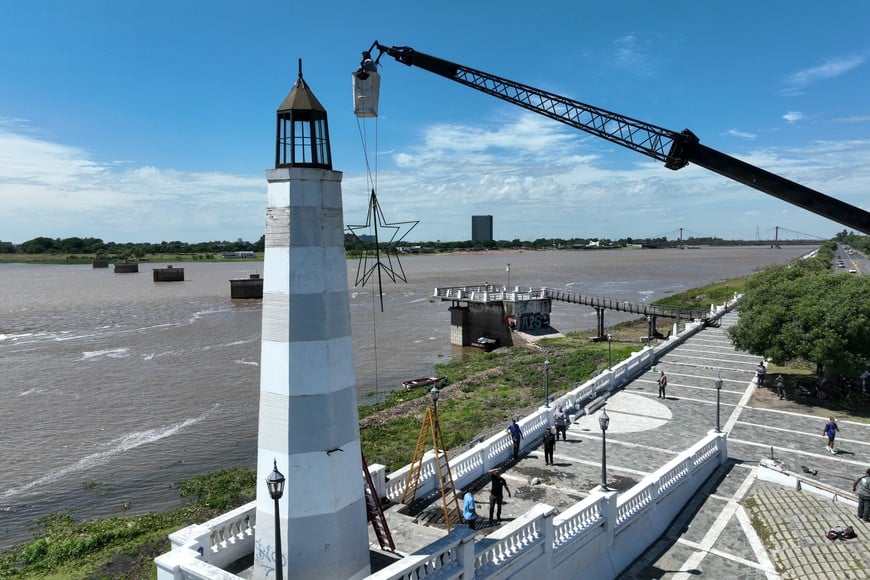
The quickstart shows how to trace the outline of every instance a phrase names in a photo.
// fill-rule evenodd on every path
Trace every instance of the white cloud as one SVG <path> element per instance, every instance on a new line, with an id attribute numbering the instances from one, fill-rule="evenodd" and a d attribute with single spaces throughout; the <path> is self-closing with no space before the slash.
<path id="1" fill-rule="evenodd" d="M 164 240 L 209 241 L 217 230 L 237 232 L 235 236 L 259 238 L 263 228 L 254 229 L 248 220 L 256 216 L 259 223 L 264 223 L 265 194 L 262 179 L 212 172 L 187 172 L 151 167 L 135 167 L 131 163 L 103 162 L 96 160 L 84 149 L 55 143 L 37 136 L 22 124 L 2 123 L 0 127 L 0 214 L 3 224 L 0 239 L 19 243 L 38 236 L 59 237 L 100 237 L 107 241 L 159 241 Z"/>
<path id="2" fill-rule="evenodd" d="M 789 76 L 787 80 L 788 84 L 795 86 L 806 86 L 821 80 L 825 80 L 839 76 L 863 64 L 865 57 L 855 56 L 848 56 L 829 60 L 820 65 L 799 71 Z"/>
<path id="3" fill-rule="evenodd" d="M 852 124 L 854 124 L 870 122 L 870 115 L 855 115 L 857 116 L 846 117 L 842 117 L 833 119 L 834 122 Z"/>
<path id="4" fill-rule="evenodd" d="M 801 112 L 794 111 L 790 111 L 782 115 L 783 119 L 790 123 L 794 123 L 801 120 L 806 116 Z"/>
<path id="5" fill-rule="evenodd" d="M 633 34 L 628 34 L 617 39 L 613 43 L 613 47 L 612 60 L 615 65 L 640 75 L 647 76 L 653 74 L 652 66 L 649 55 L 641 46 L 641 42 L 637 35 Z"/>
<path id="6" fill-rule="evenodd" d="M 693 165 L 676 172 L 667 170 L 659 163 L 600 140 L 593 139 L 529 113 L 516 119 L 513 124 L 477 127 L 438 125 L 431 128 L 420 144 L 394 153 L 397 164 L 379 175 L 379 199 L 389 221 L 420 219 L 421 223 L 412 235 L 417 240 L 469 239 L 471 214 L 493 214 L 497 239 L 552 237 L 610 237 L 655 235 L 694 223 L 694 230 L 709 229 L 708 234 L 728 237 L 756 229 L 755 221 L 748 225 L 746 212 L 775 215 L 794 230 L 829 235 L 839 227 L 804 210 Z M 855 205 L 864 196 L 861 181 L 870 178 L 870 142 L 814 144 L 807 150 L 757 150 L 737 157 Z M 364 198 L 352 199 L 348 194 L 349 179 L 345 179 L 345 215 L 364 216 Z M 750 140 L 750 135 L 735 131 L 735 135 Z M 520 135 L 533 139 L 533 146 Z"/>
<path id="7" fill-rule="evenodd" d="M 661 163 L 528 112 L 476 125 L 433 125 L 419 141 L 383 154 L 377 179 L 377 195 L 388 222 L 422 220 L 409 241 L 469 239 L 471 214 L 494 214 L 496 238 L 589 237 L 657 236 L 680 227 L 692 227 L 697 233 L 727 237 L 744 235 L 757 224 L 745 212 L 768 215 L 797 231 L 831 235 L 843 227 L 694 165 L 677 171 L 666 170 Z M 125 162 L 101 162 L 87 151 L 35 137 L 33 131 L 0 124 L 0 240 L 19 243 L 43 235 L 51 237 L 88 236 L 116 242 L 178 240 L 196 242 L 241 237 L 255 241 L 263 232 L 266 184 L 261 174 L 241 175 L 219 172 L 189 172 Z M 855 205 L 866 204 L 866 183 L 870 182 L 870 140 L 842 142 L 817 142 L 788 149 L 760 149 L 729 154 Z M 365 173 L 344 171 L 344 223 L 364 223 L 371 186 Z M 733 135 L 749 139 L 741 131 L 733 130 Z"/>
<path id="8" fill-rule="evenodd" d="M 756 135 L 752 133 L 736 130 L 738 129 L 729 129 L 726 133 L 727 135 L 751 141 L 756 139 Z"/>

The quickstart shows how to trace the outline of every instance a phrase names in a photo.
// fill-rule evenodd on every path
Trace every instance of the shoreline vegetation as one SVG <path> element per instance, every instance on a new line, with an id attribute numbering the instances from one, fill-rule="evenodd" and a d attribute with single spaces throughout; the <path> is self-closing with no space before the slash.
<path id="1" fill-rule="evenodd" d="M 106 260 L 111 264 L 130 262 L 152 264 L 198 262 L 218 263 L 223 262 L 264 262 L 264 251 L 256 251 L 254 257 L 225 257 L 223 251 L 180 251 L 176 252 L 146 253 L 128 257 L 124 253 L 106 255 L 95 253 L 54 253 L 46 252 L 40 253 L 0 252 L 0 264 L 11 263 L 53 265 L 82 265 L 91 264 L 95 260 Z M 719 243 L 673 242 L 664 242 L 654 245 L 611 245 L 589 246 L 556 245 L 546 246 L 488 247 L 464 247 L 458 243 L 454 248 L 428 251 L 416 251 L 417 246 L 412 246 L 415 250 L 398 252 L 403 255 L 416 255 L 420 256 L 433 255 L 480 253 L 518 253 L 548 251 L 626 251 L 649 249 L 695 249 L 717 247 L 745 246 L 749 247 L 768 246 L 770 242 L 760 241 L 734 241 L 718 240 Z M 360 258 L 365 253 L 357 248 L 346 248 L 346 255 L 348 260 Z M 790 245 L 817 245 L 819 240 L 796 240 L 779 243 Z"/>
<path id="2" fill-rule="evenodd" d="M 153 558 L 169 550 L 168 534 L 193 523 L 201 523 L 256 498 L 256 471 L 242 468 L 218 471 L 183 481 L 174 486 L 189 503 L 166 512 L 77 522 L 67 513 L 57 513 L 38 521 L 34 539 L 0 552 L 0 578 L 154 578 Z M 591 341 L 583 332 L 549 338 L 543 337 L 487 353 L 474 354 L 465 360 L 436 365 L 434 374 L 447 379 L 439 400 L 439 421 L 451 456 L 465 449 L 469 441 L 502 431 L 510 417 L 538 407 L 545 398 L 544 360 L 550 360 L 549 383 L 551 397 L 556 397 L 608 367 L 608 346 L 613 362 L 621 361 L 642 347 L 640 337 L 646 335 L 647 320 L 641 319 L 613 325 L 606 330 L 614 337 L 612 343 Z M 390 472 L 412 461 L 422 417 L 429 402 L 428 389 L 421 388 L 391 392 L 383 402 L 359 407 L 362 446 L 368 464 L 383 463 Z M 749 277 L 722 281 L 663 298 L 655 303 L 672 307 L 708 309 L 711 304 L 721 304 L 742 292 Z M 797 376 L 809 374 L 807 369 L 782 367 L 776 371 Z M 763 404 L 777 404 L 764 388 L 758 391 Z M 814 407 L 814 412 L 831 413 L 826 409 Z M 840 417 L 846 417 L 841 408 L 836 410 Z"/>

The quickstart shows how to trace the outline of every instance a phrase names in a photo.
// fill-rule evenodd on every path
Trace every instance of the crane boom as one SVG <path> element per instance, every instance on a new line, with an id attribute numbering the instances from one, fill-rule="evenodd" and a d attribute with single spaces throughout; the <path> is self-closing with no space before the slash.
<path id="1" fill-rule="evenodd" d="M 379 52 L 375 64 L 385 54 L 404 64 L 421 68 L 539 114 L 543 115 L 663 162 L 668 169 L 676 170 L 692 163 L 866 234 L 870 234 L 870 212 L 844 202 L 701 144 L 699 139 L 688 129 L 677 132 L 626 116 L 420 52 L 406 46 L 387 46 L 375 41 L 366 55 L 376 48 Z"/>

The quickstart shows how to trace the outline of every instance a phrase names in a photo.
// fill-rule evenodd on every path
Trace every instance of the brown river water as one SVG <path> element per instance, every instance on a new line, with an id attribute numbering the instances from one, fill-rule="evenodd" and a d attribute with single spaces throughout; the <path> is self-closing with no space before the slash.
<path id="1" fill-rule="evenodd" d="M 185 269 L 185 282 L 153 283 L 149 266 L 143 264 L 138 274 L 114 274 L 113 269 L 0 263 L 0 473 L 0 549 L 30 538 L 35 519 L 64 509 L 79 519 L 163 510 L 181 503 L 171 484 L 191 476 L 228 467 L 254 467 L 256 455 L 261 303 L 229 299 L 229 279 L 262 272 L 262 263 L 193 263 L 176 264 Z M 384 312 L 372 286 L 350 289 L 355 363 L 361 400 L 373 400 L 408 379 L 431 374 L 433 365 L 462 355 L 462 349 L 449 345 L 449 304 L 431 299 L 434 287 L 508 283 L 506 268 L 510 263 L 510 286 L 555 288 L 642 303 L 718 280 L 748 274 L 765 265 L 784 262 L 816 249 L 804 246 L 774 250 L 764 247 L 640 250 L 559 251 L 407 256 L 400 260 L 409 283 L 384 284 Z M 593 308 L 554 302 L 551 324 L 561 332 L 594 329 L 596 320 Z M 606 325 L 631 317 L 606 313 Z M 349 281 L 354 282 L 357 264 L 348 261 Z"/>

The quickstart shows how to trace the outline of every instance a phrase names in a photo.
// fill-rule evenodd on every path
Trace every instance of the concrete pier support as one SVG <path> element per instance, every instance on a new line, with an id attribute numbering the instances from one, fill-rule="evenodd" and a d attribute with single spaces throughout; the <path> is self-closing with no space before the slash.
<path id="1" fill-rule="evenodd" d="M 605 308 L 596 307 L 595 309 L 597 318 L 597 329 L 596 340 L 604 340 L 604 330 L 605 326 L 604 321 Z"/>
<path id="2" fill-rule="evenodd" d="M 340 173 L 329 169 L 306 167 L 284 167 L 268 171 L 262 326 L 261 374 L 257 469 L 258 475 L 254 578 L 274 580 L 277 566 L 283 566 L 284 578 L 362 578 L 370 574 L 369 552 L 349 308 Z M 264 482 L 275 462 L 286 478 L 285 492 L 278 505 L 283 562 L 276 562 L 274 504 Z"/>
<path id="3" fill-rule="evenodd" d="M 454 305 L 449 308 L 451 320 L 451 344 L 457 346 L 469 346 L 474 341 L 483 336 L 496 339 L 498 346 L 513 346 L 513 341 L 510 328 L 506 320 L 503 302 L 497 301 L 490 303 L 478 303 L 470 302 L 463 306 Z"/>

